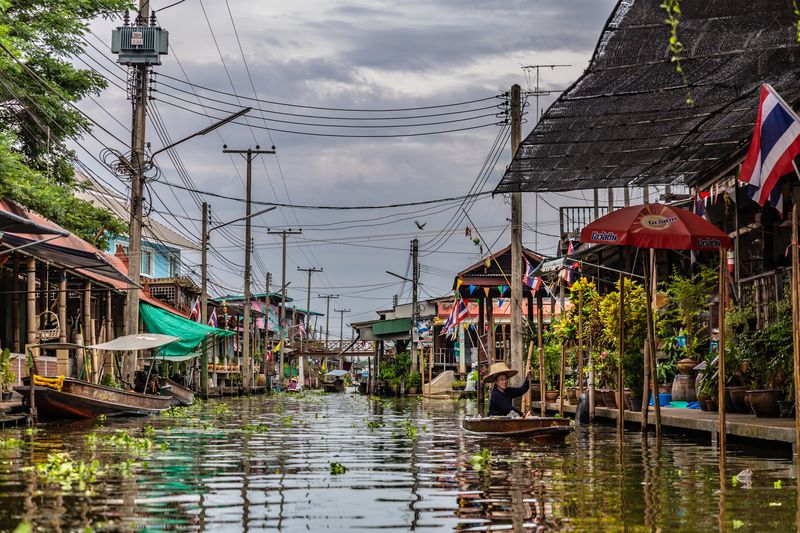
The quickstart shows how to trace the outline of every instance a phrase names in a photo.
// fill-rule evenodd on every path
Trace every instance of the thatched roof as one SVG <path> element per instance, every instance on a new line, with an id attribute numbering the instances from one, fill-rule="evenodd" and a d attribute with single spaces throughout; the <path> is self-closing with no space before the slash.
<path id="1" fill-rule="evenodd" d="M 658 0 L 621 0 L 610 16 L 587 71 L 557 99 L 523 143 L 495 191 L 501 193 L 520 191 L 554 191 L 650 184 L 692 184 L 725 171 L 743 155 L 752 135 L 761 83 L 768 82 L 792 105 L 800 102 L 800 52 L 791 0 L 688 0 L 680 3 L 683 12 L 677 32 L 684 47 L 682 65 L 688 81 L 688 88 L 670 58 L 668 42 L 670 32 Z M 687 105 L 689 93 L 696 103 Z"/>

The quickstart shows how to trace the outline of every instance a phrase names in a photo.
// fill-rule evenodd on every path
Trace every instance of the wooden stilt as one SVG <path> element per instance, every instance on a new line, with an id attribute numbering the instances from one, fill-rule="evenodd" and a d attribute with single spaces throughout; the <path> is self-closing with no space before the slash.
<path id="1" fill-rule="evenodd" d="M 792 268 L 791 277 L 793 324 L 793 373 L 795 396 L 795 422 L 796 440 L 795 448 L 797 468 L 800 468 L 800 454 L 798 450 L 800 446 L 800 403 L 798 403 L 798 391 L 800 391 L 800 332 L 798 324 L 800 320 L 800 288 L 798 284 L 800 265 L 800 252 L 798 248 L 799 242 L 798 217 L 798 205 L 795 204 L 792 211 L 792 229 L 791 252 Z M 800 513 L 800 507 L 797 512 Z"/>
<path id="2" fill-rule="evenodd" d="M 719 272 L 719 322 L 718 326 L 719 330 L 718 341 L 718 404 L 719 432 L 718 441 L 720 457 L 724 459 L 726 444 L 726 423 L 725 400 L 725 315 L 727 284 L 726 274 L 727 252 L 724 247 L 720 247 L 719 255 L 720 259 Z"/>
<path id="3" fill-rule="evenodd" d="M 532 339 L 529 344 L 525 368 L 524 377 L 528 382 L 529 389 L 522 399 L 522 411 L 524 415 L 531 411 L 531 407 L 532 399 L 531 401 L 532 392 L 530 389 L 530 379 L 531 361 L 533 356 L 534 344 Z"/>
<path id="4" fill-rule="evenodd" d="M 648 279 L 653 276 L 655 263 L 653 251 L 652 249 L 649 268 L 645 268 L 645 285 L 647 304 L 647 312 L 646 321 L 647 333 L 646 337 L 647 345 L 646 355 L 648 362 L 650 393 L 653 395 L 654 412 L 657 441 L 660 441 L 661 433 L 661 416 L 656 375 L 655 338 L 655 333 L 653 311 L 654 313 L 653 301 L 655 297 L 655 289 L 654 279 Z M 643 422 L 642 429 L 646 431 L 647 427 L 647 414 L 649 410 L 645 407 L 642 418 Z M 644 395 L 647 396 L 647 389 L 644 389 Z"/>
<path id="5" fill-rule="evenodd" d="M 564 410 L 564 385 L 566 361 L 566 343 L 562 341 L 561 350 L 560 375 L 559 376 L 559 416 L 563 416 Z M 560 313 L 561 320 L 565 319 L 564 300 L 564 293 L 563 280 L 559 278 Z M 551 316 L 551 326 L 552 324 L 552 314 Z"/>
<path id="6" fill-rule="evenodd" d="M 622 270 L 619 275 L 619 324 L 618 347 L 617 382 L 617 391 L 618 415 L 617 426 L 620 443 L 624 441 L 624 392 L 623 369 L 622 362 L 625 348 L 624 343 L 624 316 L 625 294 L 625 277 Z"/>
<path id="7" fill-rule="evenodd" d="M 543 304 L 541 295 L 537 295 L 537 322 L 538 326 L 537 331 L 537 342 L 539 358 L 540 397 L 540 413 L 542 417 L 546 416 L 546 384 L 545 361 L 543 345 Z"/>

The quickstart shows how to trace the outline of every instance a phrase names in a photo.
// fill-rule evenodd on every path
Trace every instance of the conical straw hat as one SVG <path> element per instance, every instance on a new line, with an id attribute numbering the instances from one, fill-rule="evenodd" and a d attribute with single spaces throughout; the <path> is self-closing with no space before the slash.
<path id="1" fill-rule="evenodd" d="M 485 378 L 484 377 L 484 382 L 489 383 L 494 382 L 499 375 L 504 374 L 510 378 L 518 374 L 518 371 L 509 368 L 506 363 L 501 361 L 493 364 L 489 367 L 489 372 Z"/>

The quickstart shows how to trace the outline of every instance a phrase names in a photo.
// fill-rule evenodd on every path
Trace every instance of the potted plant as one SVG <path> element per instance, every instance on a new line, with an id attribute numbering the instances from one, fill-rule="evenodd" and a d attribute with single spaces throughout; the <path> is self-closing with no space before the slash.
<path id="1" fill-rule="evenodd" d="M 0 381 L 2 384 L 2 401 L 10 401 L 13 393 L 12 386 L 16 380 L 16 376 L 11 367 L 11 351 L 7 348 L 0 352 Z"/>
<path id="2" fill-rule="evenodd" d="M 416 371 L 409 373 L 405 381 L 405 384 L 407 388 L 407 394 L 418 394 L 419 388 L 421 384 L 421 374 Z"/>
<path id="3" fill-rule="evenodd" d="M 466 381 L 464 380 L 455 380 L 452 384 L 452 389 L 455 391 L 461 391 L 465 389 L 466 385 Z"/>

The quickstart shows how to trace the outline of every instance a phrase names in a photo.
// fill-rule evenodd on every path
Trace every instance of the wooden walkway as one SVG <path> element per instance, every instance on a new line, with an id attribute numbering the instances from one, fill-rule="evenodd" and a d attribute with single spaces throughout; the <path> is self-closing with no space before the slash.
<path id="1" fill-rule="evenodd" d="M 795 448 L 795 418 L 759 418 L 753 415 L 727 413 L 726 417 L 727 435 L 788 444 Z M 707 412 L 697 409 L 661 407 L 662 428 L 673 428 L 708 433 L 712 442 L 716 442 L 718 431 L 718 415 L 714 412 Z M 595 407 L 595 420 L 617 421 L 618 410 L 600 407 Z M 640 426 L 643 413 L 626 410 L 624 416 L 626 424 Z M 564 414 L 575 414 L 577 406 L 564 403 Z M 559 403 L 546 403 L 546 411 L 558 413 Z M 648 426 L 652 428 L 655 423 L 653 407 L 649 409 Z M 540 408 L 540 402 L 532 402 L 532 409 L 535 414 Z"/>

